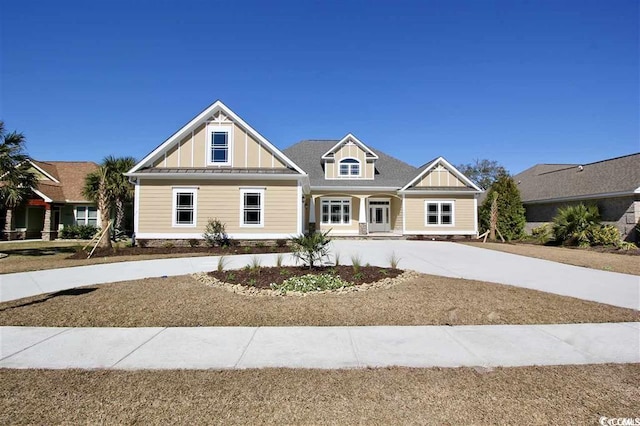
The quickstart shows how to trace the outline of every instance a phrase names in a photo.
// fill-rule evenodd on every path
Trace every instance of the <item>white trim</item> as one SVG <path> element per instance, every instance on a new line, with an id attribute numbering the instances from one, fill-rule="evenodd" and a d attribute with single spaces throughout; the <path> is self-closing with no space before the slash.
<path id="1" fill-rule="evenodd" d="M 331 179 L 351 179 L 362 178 L 363 172 L 362 161 L 356 157 L 348 156 L 350 157 L 344 157 L 337 161 L 337 169 L 338 173 L 336 176 L 334 173 L 334 178 L 328 178 Z M 341 174 L 341 163 L 346 160 L 356 160 L 358 167 L 358 175 L 351 174 L 351 169 L 355 163 L 347 163 L 348 167 L 348 171 L 349 173 L 345 175 Z"/>
<path id="2" fill-rule="evenodd" d="M 50 203 L 54 201 L 41 192 L 34 188 L 32 188 L 32 191 L 37 195 L 41 197 L 44 201 Z"/>
<path id="3" fill-rule="evenodd" d="M 183 233 L 176 232 L 174 233 L 141 233 L 136 235 L 136 239 L 203 239 L 202 233 L 187 232 Z M 246 239 L 258 240 L 273 239 L 290 239 L 293 233 L 227 233 L 230 238 L 241 240 Z"/>
<path id="4" fill-rule="evenodd" d="M 411 194 L 418 195 L 460 195 L 458 194 L 466 195 L 470 195 L 479 194 L 483 191 L 480 192 L 472 190 L 465 191 L 439 190 L 415 190 L 411 189 L 413 190 L 397 191 L 402 194 L 413 195 Z"/>
<path id="5" fill-rule="evenodd" d="M 478 201 L 477 197 L 474 197 L 474 208 L 473 206 L 474 212 L 474 225 L 475 235 L 478 235 L 478 205 Z"/>
<path id="6" fill-rule="evenodd" d="M 137 236 L 139 228 L 139 224 L 140 202 L 140 189 L 141 191 L 140 179 L 137 179 L 135 183 L 134 190 L 134 234 Z"/>
<path id="7" fill-rule="evenodd" d="M 234 126 L 225 124 L 216 124 L 208 123 L 205 129 L 205 143 L 207 155 L 205 161 L 206 166 L 232 166 L 233 162 L 233 155 L 234 145 L 233 141 L 234 137 Z M 227 133 L 227 157 L 225 162 L 216 162 L 212 161 L 213 140 L 211 136 L 213 132 L 222 133 Z"/>
<path id="8" fill-rule="evenodd" d="M 264 228 L 265 224 L 265 188 L 253 188 L 240 188 L 240 198 L 239 227 L 244 228 Z M 245 207 L 244 198 L 246 193 L 256 193 L 260 194 L 260 222 L 257 224 L 248 224 L 244 223 L 244 213 Z"/>
<path id="9" fill-rule="evenodd" d="M 88 220 L 89 222 L 89 208 L 94 208 L 96 212 L 96 227 L 100 227 L 101 223 L 100 210 L 95 205 L 89 204 L 83 205 L 74 205 L 73 208 L 74 220 L 74 224 L 82 225 L 89 225 Z M 84 223 L 78 224 L 78 208 L 85 208 L 85 214 Z"/>
<path id="10" fill-rule="evenodd" d="M 409 188 L 422 178 L 425 175 L 438 164 L 443 164 L 446 168 L 463 182 L 480 192 L 483 192 L 481 188 L 480 188 L 468 178 L 442 157 L 439 157 L 435 160 L 412 180 L 408 184 L 401 188 L 401 191 L 407 190 Z"/>
<path id="11" fill-rule="evenodd" d="M 33 162 L 32 160 L 28 159 L 27 161 L 36 169 L 41 173 L 47 177 L 51 180 L 57 183 L 60 183 L 60 181 L 58 180 L 50 174 L 40 167 Z"/>
<path id="12" fill-rule="evenodd" d="M 169 178 L 176 179 L 188 179 L 190 180 L 204 178 L 224 180 L 253 180 L 257 179 L 262 181 L 269 180 L 299 180 L 305 176 L 290 174 L 253 173 L 212 173 L 203 172 L 199 173 L 142 173 L 124 174 L 129 177 L 135 177 L 149 179 L 165 179 Z"/>
<path id="13" fill-rule="evenodd" d="M 172 187 L 172 220 L 171 218 L 172 227 L 177 228 L 195 228 L 197 225 L 197 197 L 198 187 Z M 178 193 L 191 193 L 193 196 L 193 224 L 180 224 L 176 223 L 177 203 L 177 197 L 176 199 Z"/>
<path id="14" fill-rule="evenodd" d="M 475 235 L 478 233 L 472 230 L 447 230 L 446 228 L 442 228 L 442 230 L 435 231 L 413 230 L 407 230 L 402 234 L 407 235 Z"/>
<path id="15" fill-rule="evenodd" d="M 576 196 L 555 198 L 539 200 L 526 201 L 522 201 L 523 204 L 541 204 L 568 201 L 607 198 L 612 198 L 630 196 L 640 193 L 640 187 L 634 191 L 625 191 L 606 193 L 596 194 L 582 195 Z"/>
<path id="16" fill-rule="evenodd" d="M 349 133 L 345 136 L 329 150 L 320 158 L 325 159 L 329 159 L 334 157 L 329 157 L 329 154 L 334 153 L 342 144 L 350 141 L 358 145 L 361 149 L 367 153 L 372 154 L 368 158 L 377 159 L 379 158 L 375 153 L 356 137 L 353 134 Z M 365 154 L 365 160 L 367 159 Z"/>
<path id="17" fill-rule="evenodd" d="M 402 197 L 402 221 L 403 219 L 402 227 L 403 235 L 406 231 L 406 208 L 405 195 L 403 192 Z"/>
<path id="18" fill-rule="evenodd" d="M 352 206 L 352 198 L 354 198 L 350 196 L 344 197 L 326 197 L 320 196 L 320 225 L 337 226 L 351 226 L 352 222 L 352 217 L 353 213 Z M 323 214 L 322 207 L 325 201 L 328 201 L 330 207 L 330 201 L 339 201 L 343 202 L 347 200 L 349 208 L 349 222 L 347 223 L 343 222 L 344 217 L 344 213 L 342 207 L 340 214 L 340 223 L 331 223 L 331 210 L 329 206 L 328 219 L 330 220 L 327 222 L 323 222 Z"/>
<path id="19" fill-rule="evenodd" d="M 134 173 L 140 169 L 148 165 L 148 163 L 156 158 L 164 150 L 178 139 L 185 133 L 194 129 L 205 121 L 216 112 L 222 111 L 244 130 L 260 141 L 282 161 L 289 166 L 301 174 L 305 175 L 305 172 L 259 133 L 238 116 L 225 105 L 221 101 L 217 100 L 171 136 L 150 153 L 132 168 L 128 173 Z"/>
<path id="20" fill-rule="evenodd" d="M 368 192 L 373 191 L 389 191 L 398 192 L 398 187 L 392 187 L 358 186 L 310 186 L 310 191 L 347 191 L 351 192 L 366 191 Z"/>
<path id="21" fill-rule="evenodd" d="M 303 233 L 304 223 L 304 208 L 303 210 L 304 202 L 303 195 L 302 186 L 300 181 L 298 181 L 297 190 L 297 233 L 298 235 Z"/>
<path id="22" fill-rule="evenodd" d="M 428 199 L 424 201 L 424 227 L 441 227 L 446 228 L 455 226 L 455 200 L 434 200 Z M 444 224 L 440 223 L 442 219 L 442 204 L 451 204 L 451 224 Z M 428 223 L 428 207 L 427 209 L 428 204 L 437 204 L 437 217 L 438 223 L 433 224 Z"/>

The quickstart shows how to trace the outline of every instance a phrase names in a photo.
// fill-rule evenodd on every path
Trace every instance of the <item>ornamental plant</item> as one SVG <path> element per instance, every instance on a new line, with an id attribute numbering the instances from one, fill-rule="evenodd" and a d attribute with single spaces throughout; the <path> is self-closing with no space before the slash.
<path id="1" fill-rule="evenodd" d="M 292 277 L 285 280 L 280 284 L 271 283 L 270 285 L 271 289 L 278 291 L 282 294 L 286 294 L 287 291 L 295 291 L 305 293 L 315 291 L 333 290 L 346 287 L 353 286 L 353 283 L 348 282 L 337 276 L 329 274 L 321 274 L 317 275 L 311 274 L 307 274 L 307 275 Z"/>
<path id="2" fill-rule="evenodd" d="M 292 237 L 291 241 L 293 248 L 293 256 L 310 269 L 312 269 L 316 262 L 321 262 L 323 258 L 328 257 L 329 249 L 329 243 L 332 241 L 327 237 L 330 230 L 323 233 L 321 232 L 309 232 L 298 236 Z"/>

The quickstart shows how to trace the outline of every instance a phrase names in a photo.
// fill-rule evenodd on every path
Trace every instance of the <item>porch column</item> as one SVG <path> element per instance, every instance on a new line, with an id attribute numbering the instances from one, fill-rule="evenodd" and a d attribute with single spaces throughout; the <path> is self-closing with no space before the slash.
<path id="1" fill-rule="evenodd" d="M 310 194 L 309 201 L 309 232 L 315 232 L 316 228 L 316 224 L 315 203 L 315 196 L 311 195 Z"/>
<path id="2" fill-rule="evenodd" d="M 13 213 L 12 209 L 8 208 L 7 207 L 3 231 L 4 235 L 7 239 L 7 240 L 11 240 L 12 234 L 11 232 L 12 228 L 11 223 L 12 225 L 12 219 Z"/>
<path id="3" fill-rule="evenodd" d="M 366 197 L 361 196 L 359 199 L 359 220 L 358 218 L 359 226 L 359 235 L 367 235 L 368 231 L 366 215 Z"/>
<path id="4" fill-rule="evenodd" d="M 43 240 L 48 241 L 51 239 L 51 204 L 47 203 L 45 206 L 44 221 L 43 228 L 41 233 L 42 237 Z"/>

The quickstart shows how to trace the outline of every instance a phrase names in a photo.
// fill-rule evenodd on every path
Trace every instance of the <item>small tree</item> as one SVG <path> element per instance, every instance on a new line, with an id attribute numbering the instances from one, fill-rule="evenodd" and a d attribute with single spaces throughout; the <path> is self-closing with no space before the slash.
<path id="1" fill-rule="evenodd" d="M 491 205 L 495 198 L 497 198 L 496 202 L 498 211 L 497 224 L 498 229 L 505 239 L 510 240 L 521 238 L 524 234 L 524 228 L 526 221 L 525 214 L 525 210 L 522 204 L 519 191 L 516 182 L 508 175 L 503 173 L 491 186 L 487 194 L 485 201 L 479 209 L 479 218 L 481 230 L 490 230 L 491 214 Z"/>
<path id="2" fill-rule="evenodd" d="M 109 171 L 105 165 L 101 165 L 96 171 L 88 174 L 85 178 L 85 185 L 83 189 L 83 193 L 87 198 L 96 203 L 100 214 L 101 226 L 107 228 L 97 245 L 102 248 L 111 248 L 111 244 L 109 224 L 110 218 L 111 197 L 110 197 L 108 181 Z"/>
<path id="3" fill-rule="evenodd" d="M 325 232 L 309 232 L 292 238 L 291 240 L 293 247 L 293 256 L 299 260 L 310 269 L 314 266 L 315 262 L 320 262 L 323 258 L 328 256 L 329 250 L 329 244 L 331 241 L 328 237 L 329 230 Z"/>
<path id="4" fill-rule="evenodd" d="M 214 219 L 209 219 L 204 231 L 203 236 L 206 244 L 210 247 L 221 247 L 228 246 L 230 243 L 228 236 L 225 230 L 226 225 L 216 218 Z"/>

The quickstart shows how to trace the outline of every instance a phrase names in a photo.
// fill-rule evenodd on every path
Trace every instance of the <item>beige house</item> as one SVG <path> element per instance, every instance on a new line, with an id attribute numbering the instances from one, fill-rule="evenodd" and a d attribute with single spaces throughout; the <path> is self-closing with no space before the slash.
<path id="1" fill-rule="evenodd" d="M 66 225 L 89 225 L 100 227 L 99 212 L 95 204 L 87 199 L 82 193 L 86 175 L 96 170 L 99 166 L 93 162 L 63 161 L 42 161 L 30 160 L 32 170 L 38 178 L 38 184 L 32 191 L 27 200 L 15 209 L 7 209 L 2 216 L 5 220 L 3 228 L 3 237 L 10 240 L 23 239 L 35 239 L 52 240 L 58 238 L 58 232 Z"/>
<path id="2" fill-rule="evenodd" d="M 331 230 L 332 235 L 352 236 L 365 235 L 431 235 L 436 236 L 477 235 L 477 197 L 482 190 L 441 157 L 416 168 L 368 146 L 350 133 L 340 140 L 326 141 L 301 141 L 282 152 L 221 102 L 217 101 L 189 122 L 132 168 L 127 174 L 135 185 L 135 212 L 134 227 L 137 240 L 200 239 L 209 219 L 217 218 L 224 223 L 230 238 L 251 240 L 284 239 L 310 229 Z"/>

